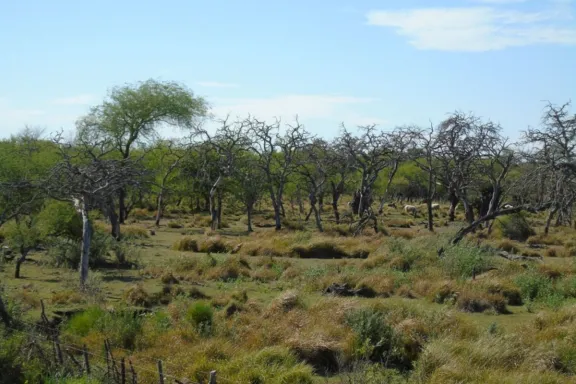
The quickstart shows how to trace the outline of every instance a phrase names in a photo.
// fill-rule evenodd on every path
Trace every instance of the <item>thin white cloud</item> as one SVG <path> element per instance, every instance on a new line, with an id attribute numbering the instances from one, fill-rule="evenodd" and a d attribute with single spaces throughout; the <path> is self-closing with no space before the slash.
<path id="1" fill-rule="evenodd" d="M 479 52 L 539 44 L 553 44 L 576 45 L 576 27 L 573 22 L 571 13 L 567 13 L 565 7 L 560 6 L 536 12 L 530 12 L 482 6 L 478 7 L 428 8 L 389 11 L 385 10 L 376 10 L 368 12 L 366 16 L 369 25 L 393 28 L 398 35 L 408 38 L 409 43 L 419 49 L 428 50 Z"/>
<path id="2" fill-rule="evenodd" d="M 209 81 L 205 81 L 196 83 L 200 86 L 204 87 L 221 88 L 233 88 L 238 87 L 238 84 L 232 83 L 228 83 Z"/>
<path id="3" fill-rule="evenodd" d="M 58 105 L 87 105 L 95 101 L 95 96 L 90 94 L 82 94 L 77 96 L 58 98 L 51 100 L 51 104 Z"/>
<path id="4" fill-rule="evenodd" d="M 285 95 L 276 97 L 266 98 L 222 99 L 216 99 L 212 111 L 216 117 L 223 117 L 227 115 L 234 116 L 244 117 L 252 115 L 260 119 L 272 119 L 276 117 L 286 120 L 292 120 L 297 114 L 300 119 L 320 118 L 321 119 L 337 119 L 353 112 L 349 109 L 354 105 L 369 103 L 376 99 L 345 96 L 321 95 Z"/>

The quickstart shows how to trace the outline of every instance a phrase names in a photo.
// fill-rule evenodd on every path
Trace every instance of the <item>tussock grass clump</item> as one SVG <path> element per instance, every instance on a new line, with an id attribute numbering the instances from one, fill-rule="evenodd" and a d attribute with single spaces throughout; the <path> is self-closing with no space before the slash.
<path id="1" fill-rule="evenodd" d="M 475 247 L 469 244 L 458 245 L 449 247 L 445 250 L 445 255 L 442 261 L 442 266 L 447 276 L 454 278 L 466 279 L 485 272 L 491 268 L 494 264 L 493 257 L 484 250 L 478 247 Z"/>
<path id="2" fill-rule="evenodd" d="M 515 254 L 519 254 L 519 249 L 517 245 L 512 242 L 512 241 L 506 239 L 499 242 L 497 247 L 502 250 L 508 252 Z"/>
<path id="3" fill-rule="evenodd" d="M 251 268 L 247 260 L 241 257 L 235 256 L 233 257 L 227 258 L 221 263 L 219 263 L 210 269 L 206 273 L 206 277 L 209 279 L 228 281 L 235 280 L 241 277 L 249 277 Z"/>
<path id="4" fill-rule="evenodd" d="M 209 303 L 202 301 L 193 303 L 187 310 L 186 313 L 186 320 L 195 327 L 197 331 L 202 334 L 209 334 L 212 332 L 213 318 L 214 316 L 213 311 Z"/>
<path id="5" fill-rule="evenodd" d="M 124 299 L 127 303 L 131 305 L 147 307 L 151 305 L 150 296 L 141 284 L 135 284 L 128 288 L 128 289 L 124 294 Z"/>
<path id="6" fill-rule="evenodd" d="M 171 271 L 167 271 L 162 275 L 160 279 L 163 284 L 178 284 L 179 282 L 179 280 L 175 277 Z"/>
<path id="7" fill-rule="evenodd" d="M 168 228 L 177 229 L 183 228 L 185 226 L 181 223 L 176 221 L 171 221 L 167 223 Z"/>
<path id="8" fill-rule="evenodd" d="M 393 278 L 379 274 L 372 274 L 366 276 L 359 281 L 356 286 L 356 289 L 362 288 L 366 288 L 370 289 L 374 291 L 375 295 L 383 297 L 389 297 L 393 295 L 395 288 L 395 286 Z"/>
<path id="9" fill-rule="evenodd" d="M 123 238 L 126 239 L 144 239 L 149 238 L 149 234 L 147 229 L 140 226 L 134 225 L 126 225 L 121 228 L 121 233 Z"/>
<path id="10" fill-rule="evenodd" d="M 489 310 L 499 314 L 509 313 L 506 307 L 506 301 L 503 295 L 496 293 L 492 294 L 471 290 L 464 290 L 458 294 L 456 301 L 456 307 L 465 312 L 484 312 Z"/>
<path id="11" fill-rule="evenodd" d="M 511 283 L 497 280 L 490 280 L 483 283 L 484 286 L 487 292 L 491 294 L 500 294 L 505 298 L 508 305 L 518 306 L 523 304 L 522 293 L 520 289 Z"/>
<path id="12" fill-rule="evenodd" d="M 198 245 L 198 251 L 206 253 L 227 253 L 233 248 L 218 236 L 213 237 L 209 237 L 202 240 L 200 242 Z"/>
<path id="13" fill-rule="evenodd" d="M 313 258 L 320 259 L 339 259 L 348 257 L 349 255 L 339 247 L 335 244 L 327 242 L 321 242 L 303 246 L 296 246 L 292 248 L 292 251 L 297 257 L 305 259 Z"/>
<path id="14" fill-rule="evenodd" d="M 150 219 L 152 218 L 152 214 L 148 209 L 142 208 L 135 208 L 130 212 L 130 216 L 138 220 L 143 220 Z"/>
<path id="15" fill-rule="evenodd" d="M 51 304 L 62 305 L 78 304 L 85 301 L 81 294 L 76 291 L 67 290 L 63 290 L 65 291 L 54 292 L 51 297 L 49 301 Z"/>
<path id="16" fill-rule="evenodd" d="M 198 243 L 197 240 L 196 240 L 191 237 L 186 236 L 177 241 L 173 244 L 172 249 L 180 251 L 184 251 L 197 252 L 199 251 Z"/>
<path id="17" fill-rule="evenodd" d="M 273 312 L 288 312 L 296 308 L 303 308 L 304 306 L 303 302 L 298 292 L 294 291 L 287 291 L 282 294 L 272 301 L 270 305 L 270 310 Z"/>

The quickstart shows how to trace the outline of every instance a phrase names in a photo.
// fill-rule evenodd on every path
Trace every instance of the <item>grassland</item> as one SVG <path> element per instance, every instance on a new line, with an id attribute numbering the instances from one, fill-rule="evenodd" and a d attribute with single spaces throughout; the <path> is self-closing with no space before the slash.
<path id="1" fill-rule="evenodd" d="M 119 268 L 112 265 L 92 271 L 87 293 L 78 292 L 76 271 L 50 266 L 46 253 L 33 253 L 22 267 L 22 278 L 14 279 L 11 263 L 1 265 L 0 279 L 23 324 L 34 322 L 40 317 L 40 299 L 46 303 L 48 313 L 83 310 L 61 325 L 61 341 L 67 345 L 86 346 L 92 351 L 101 351 L 105 338 L 111 341 L 115 356 L 129 356 L 141 370 L 139 383 L 155 383 L 156 359 L 163 359 L 168 375 L 199 381 L 206 379 L 207 372 L 217 370 L 221 382 L 248 383 L 574 383 L 576 377 L 576 229 L 554 226 L 548 235 L 542 235 L 543 216 L 526 216 L 532 232 L 505 218 L 491 230 L 479 230 L 460 245 L 447 248 L 441 259 L 436 252 L 462 224 L 463 215 L 459 211 L 457 223 L 448 223 L 446 206 L 436 213 L 436 232 L 430 233 L 422 223 L 425 219 L 408 216 L 399 209 L 386 207 L 380 233 L 367 232 L 359 237 L 350 236 L 347 224 L 330 224 L 330 212 L 325 212 L 326 233 L 319 233 L 296 213 L 290 211 L 283 230 L 278 232 L 268 226 L 274 221 L 269 211 L 255 214 L 255 233 L 247 234 L 244 216 L 235 212 L 225 213 L 223 229 L 210 232 L 208 215 L 172 210 L 159 228 L 153 226 L 153 213 L 140 209 L 122 230 L 130 244 L 128 257 L 133 266 Z M 345 297 L 323 294 L 334 283 L 361 290 L 362 295 Z M 524 256 L 542 256 L 542 260 L 510 261 L 496 255 L 499 249 Z M 121 310 L 136 307 L 150 309 L 145 315 L 126 317 Z M 96 225 L 103 231 L 104 222 Z"/>

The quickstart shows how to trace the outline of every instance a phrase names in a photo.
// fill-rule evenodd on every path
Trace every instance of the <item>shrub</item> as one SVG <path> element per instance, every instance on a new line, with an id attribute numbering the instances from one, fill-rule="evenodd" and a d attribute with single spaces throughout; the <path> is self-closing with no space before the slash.
<path id="1" fill-rule="evenodd" d="M 533 301 L 537 299 L 540 299 L 550 294 L 553 290 L 552 282 L 550 278 L 534 272 L 530 272 L 524 274 L 517 277 L 515 281 L 519 288 L 525 301 Z"/>
<path id="2" fill-rule="evenodd" d="M 391 326 L 385 322 L 383 313 L 372 308 L 361 308 L 347 312 L 345 316 L 346 323 L 354 332 L 356 336 L 354 346 L 356 355 L 361 359 L 366 359 L 377 362 L 387 362 L 386 366 L 394 366 L 408 368 L 409 364 L 404 361 L 403 352 L 403 345 L 399 336 Z"/>
<path id="3" fill-rule="evenodd" d="M 80 217 L 70 203 L 57 201 L 49 201 L 38 215 L 38 224 L 40 228 L 40 232 L 45 236 L 55 236 L 78 241 L 82 239 L 82 222 Z"/>
<path id="4" fill-rule="evenodd" d="M 169 272 L 165 272 L 161 277 L 161 282 L 164 284 L 178 284 L 179 282 L 179 280 L 174 276 L 172 272 L 168 271 Z"/>
<path id="5" fill-rule="evenodd" d="M 197 252 L 199 251 L 198 242 L 194 239 L 190 237 L 187 236 L 182 238 L 173 244 L 172 248 L 175 250 L 180 251 L 186 251 Z"/>
<path id="6" fill-rule="evenodd" d="M 48 257 L 51 264 L 57 267 L 65 267 L 75 269 L 78 267 L 81 256 L 81 248 L 82 244 L 81 240 L 76 241 L 63 238 L 56 238 L 52 244 L 48 251 Z M 90 267 L 96 267 L 105 263 L 106 257 L 112 246 L 113 239 L 108 235 L 96 230 L 93 234 L 90 246 L 90 252 L 89 263 Z"/>
<path id="7" fill-rule="evenodd" d="M 209 303 L 201 301 L 200 302 L 196 302 L 191 305 L 186 312 L 186 320 L 190 323 L 197 329 L 199 333 L 204 334 L 210 334 L 212 329 L 213 319 L 213 311 Z"/>
<path id="8" fill-rule="evenodd" d="M 67 331 L 74 335 L 81 336 L 87 336 L 91 330 L 96 328 L 96 326 L 107 314 L 104 310 L 99 307 L 91 307 L 80 313 L 73 316 L 69 321 L 66 326 Z"/>
<path id="9" fill-rule="evenodd" d="M 491 267 L 491 261 L 486 253 L 487 252 L 480 248 L 467 245 L 459 245 L 448 247 L 445 252 L 445 255 L 442 261 L 443 268 L 447 275 L 453 278 L 468 278 L 486 271 Z"/>
<path id="10" fill-rule="evenodd" d="M 497 219 L 495 224 L 495 229 L 503 236 L 509 239 L 524 242 L 530 237 L 535 235 L 535 231 L 533 230 L 528 222 L 522 214 L 519 213 L 506 216 L 502 216 Z"/>

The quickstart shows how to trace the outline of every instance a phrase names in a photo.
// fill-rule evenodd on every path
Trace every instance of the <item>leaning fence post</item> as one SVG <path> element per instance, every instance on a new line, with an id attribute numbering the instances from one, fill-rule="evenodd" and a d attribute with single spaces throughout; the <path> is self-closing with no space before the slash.
<path id="1" fill-rule="evenodd" d="M 90 375 L 91 373 L 90 368 L 89 359 L 85 343 L 83 346 L 83 352 L 82 350 L 84 361 L 84 368 L 87 375 Z"/>
<path id="2" fill-rule="evenodd" d="M 216 371 L 211 371 L 210 373 L 209 380 L 209 384 L 216 384 Z"/>
<path id="3" fill-rule="evenodd" d="M 164 379 L 162 365 L 162 361 L 160 360 L 158 360 L 157 365 L 159 377 L 159 384 L 164 384 Z"/>

